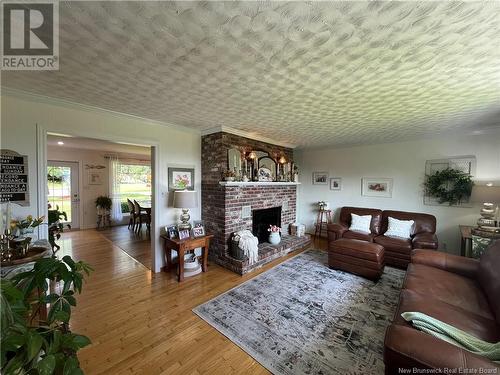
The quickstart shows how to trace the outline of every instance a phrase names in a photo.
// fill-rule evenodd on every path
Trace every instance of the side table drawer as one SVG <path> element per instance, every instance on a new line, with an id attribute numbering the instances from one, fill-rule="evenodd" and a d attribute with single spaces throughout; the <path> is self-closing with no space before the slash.
<path id="1" fill-rule="evenodd" d="M 192 248 L 202 247 L 205 246 L 206 240 L 205 238 L 200 238 L 198 239 L 191 239 L 189 243 L 189 247 Z"/>

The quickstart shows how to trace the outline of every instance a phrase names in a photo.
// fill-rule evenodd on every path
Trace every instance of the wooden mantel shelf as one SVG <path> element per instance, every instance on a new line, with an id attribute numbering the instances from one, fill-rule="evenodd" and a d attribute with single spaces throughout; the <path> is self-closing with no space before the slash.
<path id="1" fill-rule="evenodd" d="M 231 186 L 229 187 L 236 186 L 289 186 L 294 185 L 292 186 L 300 185 L 300 182 L 249 182 L 234 181 L 232 182 L 226 181 L 222 181 L 218 183 L 223 186 Z"/>

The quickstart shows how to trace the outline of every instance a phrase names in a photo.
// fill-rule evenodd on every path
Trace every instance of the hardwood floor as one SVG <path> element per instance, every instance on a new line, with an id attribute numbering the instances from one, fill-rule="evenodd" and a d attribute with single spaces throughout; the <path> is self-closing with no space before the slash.
<path id="1" fill-rule="evenodd" d="M 60 257 L 67 254 L 90 263 L 96 269 L 84 285 L 84 290 L 73 313 L 71 327 L 73 331 L 90 337 L 92 345 L 82 350 L 79 355 L 82 367 L 86 374 L 268 374 L 269 372 L 237 346 L 191 312 L 192 308 L 249 279 L 299 253 L 295 252 L 269 264 L 257 271 L 243 277 L 209 262 L 209 271 L 177 283 L 174 273 L 154 274 L 111 242 L 100 232 L 90 230 L 64 233 L 61 242 Z M 323 239 L 316 247 L 324 248 L 325 243 Z"/>
<path id="2" fill-rule="evenodd" d="M 134 232 L 134 230 L 127 228 L 126 224 L 121 226 L 116 226 L 100 231 L 101 234 L 107 239 L 144 265 L 146 268 L 151 269 L 152 260 L 151 253 L 151 244 L 149 236 L 144 225 L 139 233 Z"/>

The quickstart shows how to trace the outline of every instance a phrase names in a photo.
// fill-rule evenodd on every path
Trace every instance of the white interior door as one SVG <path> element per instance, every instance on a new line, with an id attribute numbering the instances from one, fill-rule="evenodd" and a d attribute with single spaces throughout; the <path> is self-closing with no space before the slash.
<path id="1" fill-rule="evenodd" d="M 67 216 L 67 224 L 76 229 L 80 227 L 79 218 L 80 203 L 79 184 L 79 166 L 78 162 L 70 162 L 48 161 L 47 168 L 48 202 L 54 209 L 57 205 L 60 211 L 65 212 Z"/>

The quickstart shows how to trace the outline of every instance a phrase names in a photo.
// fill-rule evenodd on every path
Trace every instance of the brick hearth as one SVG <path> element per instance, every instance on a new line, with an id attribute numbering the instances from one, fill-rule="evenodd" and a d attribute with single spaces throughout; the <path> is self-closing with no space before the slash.
<path id="1" fill-rule="evenodd" d="M 223 132 L 202 136 L 202 215 L 207 231 L 214 234 L 209 254 L 212 260 L 219 264 L 240 274 L 244 274 L 292 251 L 306 246 L 310 241 L 309 237 L 300 238 L 288 235 L 288 225 L 294 222 L 296 218 L 296 185 L 280 185 L 276 184 L 262 185 L 225 186 L 220 184 L 221 172 L 227 169 L 227 152 L 229 148 L 237 147 L 243 152 L 258 150 L 266 151 L 275 159 L 282 155 L 286 157 L 289 162 L 293 161 L 293 154 L 291 149 L 260 142 Z M 250 266 L 247 261 L 240 261 L 230 256 L 230 240 L 233 232 L 245 229 L 252 231 L 252 214 L 247 217 L 242 217 L 242 210 L 243 206 L 251 206 L 251 210 L 282 206 L 281 223 L 284 235 L 280 244 L 276 246 L 265 243 L 259 244 L 259 261 Z"/>

